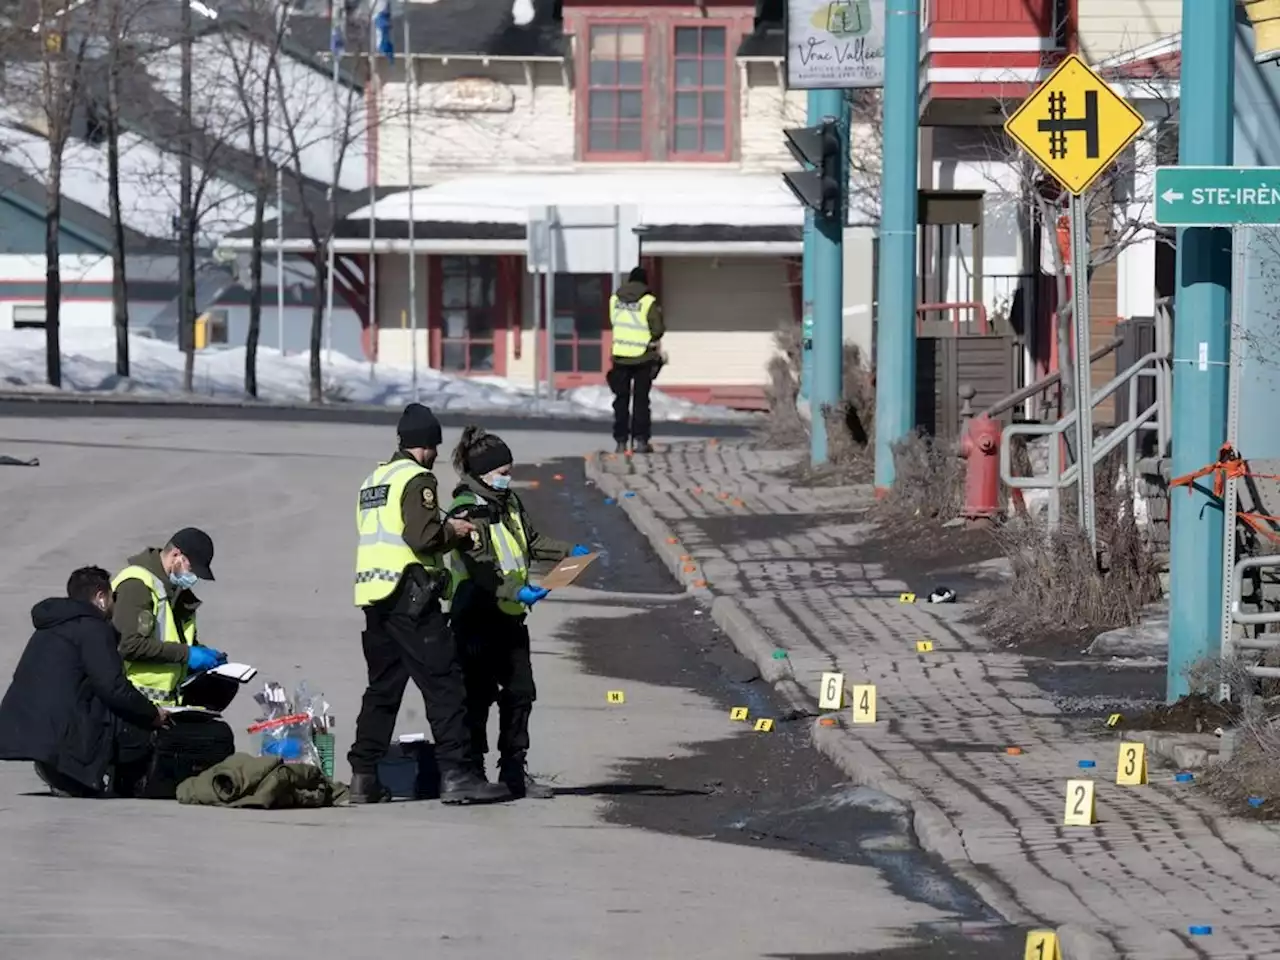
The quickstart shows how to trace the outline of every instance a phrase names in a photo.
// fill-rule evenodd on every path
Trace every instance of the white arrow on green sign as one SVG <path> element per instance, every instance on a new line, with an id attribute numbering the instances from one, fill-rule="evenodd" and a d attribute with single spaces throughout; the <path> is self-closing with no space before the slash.
<path id="1" fill-rule="evenodd" d="M 1157 168 L 1155 178 L 1155 222 L 1163 226 L 1201 226 L 1280 225 L 1280 167 L 1210 167 L 1174 166 Z"/>

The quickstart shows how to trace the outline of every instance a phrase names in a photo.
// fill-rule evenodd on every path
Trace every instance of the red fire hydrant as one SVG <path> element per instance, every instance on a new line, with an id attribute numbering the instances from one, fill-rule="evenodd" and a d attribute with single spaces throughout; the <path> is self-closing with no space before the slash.
<path id="1" fill-rule="evenodd" d="M 965 496 L 963 515 L 967 520 L 993 520 L 999 515 L 999 451 L 1001 435 L 1001 425 L 984 414 L 968 421 L 960 446 L 960 454 L 966 461 Z"/>

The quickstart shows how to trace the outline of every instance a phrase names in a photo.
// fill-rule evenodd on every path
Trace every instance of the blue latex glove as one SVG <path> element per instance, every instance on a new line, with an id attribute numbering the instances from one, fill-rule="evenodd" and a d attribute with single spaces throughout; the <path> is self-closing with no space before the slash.
<path id="1" fill-rule="evenodd" d="M 546 596 L 550 591 L 545 588 L 528 585 L 521 587 L 517 594 L 517 600 L 521 603 L 531 607 Z"/>
<path id="2" fill-rule="evenodd" d="M 188 648 L 187 665 L 194 672 L 198 672 L 208 670 L 222 662 L 226 659 L 224 654 L 212 648 L 201 646 L 192 646 Z"/>
<path id="3" fill-rule="evenodd" d="M 589 554 L 591 551 L 589 547 L 580 544 L 574 546 L 570 552 L 570 557 L 577 557 Z"/>

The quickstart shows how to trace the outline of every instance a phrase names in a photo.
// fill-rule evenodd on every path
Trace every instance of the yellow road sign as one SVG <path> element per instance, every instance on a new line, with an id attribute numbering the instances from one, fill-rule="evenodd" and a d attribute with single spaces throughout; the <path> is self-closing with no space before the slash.
<path id="1" fill-rule="evenodd" d="M 1080 58 L 1073 54 L 1068 56 L 1006 122 L 1005 131 L 1070 192 L 1077 195 L 1084 193 L 1142 131 L 1145 119 Z"/>

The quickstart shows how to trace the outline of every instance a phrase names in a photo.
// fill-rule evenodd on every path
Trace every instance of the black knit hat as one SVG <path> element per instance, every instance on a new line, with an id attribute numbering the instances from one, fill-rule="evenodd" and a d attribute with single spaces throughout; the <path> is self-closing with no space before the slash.
<path id="1" fill-rule="evenodd" d="M 513 457 L 508 445 L 495 435 L 487 434 L 482 437 L 477 445 L 467 451 L 467 465 L 473 476 L 482 477 L 495 470 L 513 464 Z"/>
<path id="2" fill-rule="evenodd" d="M 436 417 L 428 407 L 418 403 L 411 403 L 406 407 L 399 420 L 397 428 L 400 449 L 427 448 L 438 448 L 442 443 L 443 438 L 441 425 Z"/>

